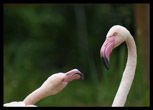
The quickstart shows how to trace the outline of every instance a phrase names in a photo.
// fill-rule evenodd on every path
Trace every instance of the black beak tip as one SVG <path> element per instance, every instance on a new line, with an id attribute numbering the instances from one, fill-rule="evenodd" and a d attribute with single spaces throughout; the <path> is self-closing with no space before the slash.
<path id="1" fill-rule="evenodd" d="M 84 76 L 81 72 L 80 76 L 82 80 L 84 80 Z"/>
<path id="2" fill-rule="evenodd" d="M 79 73 L 75 73 L 81 76 L 79 77 L 84 80 L 84 76 L 81 72 Z"/>
<path id="3" fill-rule="evenodd" d="M 110 68 L 108 59 L 104 56 L 105 57 L 101 57 L 107 70 L 109 70 L 109 68 Z"/>

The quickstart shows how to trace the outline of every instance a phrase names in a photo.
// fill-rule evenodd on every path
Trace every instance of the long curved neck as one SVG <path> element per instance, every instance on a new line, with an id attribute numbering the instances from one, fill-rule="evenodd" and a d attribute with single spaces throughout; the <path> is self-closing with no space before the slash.
<path id="1" fill-rule="evenodd" d="M 68 83 L 69 82 L 63 82 L 61 83 L 60 81 L 50 80 L 52 79 L 51 75 L 41 86 L 42 87 L 40 87 L 27 96 L 24 100 L 25 105 L 32 105 L 39 101 L 41 99 L 47 97 L 47 96 L 56 94 L 62 90 Z M 54 78 L 55 79 L 58 77 Z"/>
<path id="2" fill-rule="evenodd" d="M 116 95 L 113 102 L 112 107 L 115 106 L 124 106 L 124 105 L 126 101 L 127 96 L 131 87 L 131 85 L 133 81 L 135 73 L 136 66 L 137 60 L 137 54 L 135 42 L 132 36 L 130 35 L 125 42 L 126 42 L 128 50 L 128 57 L 125 70 L 124 70 L 121 82 Z"/>
<path id="3" fill-rule="evenodd" d="M 37 89 L 27 96 L 24 100 L 25 105 L 32 105 L 39 101 L 41 99 L 47 96 L 48 95 L 44 93 L 46 92 L 42 92 L 44 91 L 41 89 L 41 87 Z"/>
<path id="4" fill-rule="evenodd" d="M 54 88 L 55 86 L 53 85 L 56 85 L 52 82 L 50 80 L 51 77 L 49 77 L 39 88 L 35 90 L 24 99 L 25 106 L 26 105 L 32 105 L 39 101 L 41 99 L 50 95 L 52 95 L 56 93 L 56 89 Z"/>

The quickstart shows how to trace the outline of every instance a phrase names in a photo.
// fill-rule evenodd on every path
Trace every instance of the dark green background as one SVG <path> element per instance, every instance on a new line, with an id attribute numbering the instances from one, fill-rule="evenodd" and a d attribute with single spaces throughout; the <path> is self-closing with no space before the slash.
<path id="1" fill-rule="evenodd" d="M 125 43 L 113 50 L 112 54 L 110 56 L 110 69 L 109 71 L 105 68 L 103 63 L 100 58 L 100 49 L 105 39 L 106 34 L 111 26 L 118 24 L 125 26 L 131 33 L 135 39 L 138 51 L 138 58 L 136 72 L 134 80 L 126 102 L 125 106 L 149 106 L 149 92 L 145 87 L 143 74 L 143 66 L 141 50 L 141 45 L 135 34 L 135 25 L 133 4 L 42 4 L 6 4 L 4 7 L 4 58 L 4 103 L 15 101 L 21 101 L 30 93 L 37 88 L 51 75 L 57 72 L 66 72 L 74 68 L 79 69 L 85 76 L 85 80 L 75 80 L 69 83 L 59 94 L 47 97 L 35 104 L 41 106 L 111 106 L 120 82 L 123 70 L 124 70 L 127 58 L 127 48 Z"/>

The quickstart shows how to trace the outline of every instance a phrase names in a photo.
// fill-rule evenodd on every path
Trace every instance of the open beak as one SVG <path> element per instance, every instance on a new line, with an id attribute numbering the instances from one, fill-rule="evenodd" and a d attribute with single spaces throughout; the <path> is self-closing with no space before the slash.
<path id="1" fill-rule="evenodd" d="M 114 36 L 111 36 L 107 37 L 105 41 L 100 50 L 100 55 L 103 60 L 105 66 L 109 71 L 110 66 L 109 68 L 109 56 L 112 51 L 112 50 L 114 47 L 115 37 Z"/>
<path id="2" fill-rule="evenodd" d="M 75 79 L 81 79 L 79 78 L 84 79 L 84 75 L 77 69 L 74 69 L 70 71 L 69 70 L 66 74 L 65 72 L 66 75 L 64 80 L 65 82 L 69 82 Z"/>

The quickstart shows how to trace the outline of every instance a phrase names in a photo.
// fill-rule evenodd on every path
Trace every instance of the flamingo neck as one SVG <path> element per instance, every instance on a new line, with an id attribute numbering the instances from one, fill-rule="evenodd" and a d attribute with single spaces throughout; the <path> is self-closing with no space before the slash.
<path id="1" fill-rule="evenodd" d="M 55 82 L 52 80 L 51 79 L 52 77 L 51 76 L 40 86 L 42 87 L 40 87 L 27 96 L 24 100 L 25 105 L 32 105 L 39 101 L 41 99 L 50 95 L 52 95 L 56 94 L 64 88 L 67 84 L 67 81 L 66 83 L 62 83 L 61 85 L 61 83 L 57 81 L 57 83 L 55 80 Z"/>
<path id="2" fill-rule="evenodd" d="M 44 93 L 46 92 L 42 92 L 44 91 L 41 89 L 41 87 L 37 89 L 27 96 L 24 100 L 25 105 L 32 105 L 39 101 L 41 99 L 47 96 L 48 95 Z"/>
<path id="3" fill-rule="evenodd" d="M 137 59 L 136 47 L 135 42 L 132 36 L 130 35 L 125 42 L 126 42 L 128 50 L 128 57 L 125 70 L 124 69 L 123 75 L 121 80 L 120 85 L 119 87 L 116 95 L 113 102 L 112 107 L 115 106 L 124 106 L 127 97 L 132 84 L 134 78 L 135 72 L 136 67 Z"/>
<path id="4" fill-rule="evenodd" d="M 51 80 L 52 77 L 51 76 L 40 86 L 42 87 L 40 87 L 27 96 L 24 100 L 25 105 L 32 105 L 39 101 L 41 99 L 50 95 L 52 95 L 56 94 L 64 88 L 68 83 L 69 82 L 65 82 L 61 83 L 58 81 Z"/>

